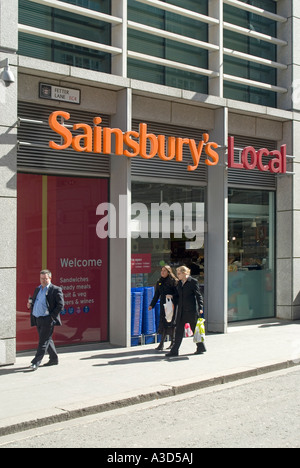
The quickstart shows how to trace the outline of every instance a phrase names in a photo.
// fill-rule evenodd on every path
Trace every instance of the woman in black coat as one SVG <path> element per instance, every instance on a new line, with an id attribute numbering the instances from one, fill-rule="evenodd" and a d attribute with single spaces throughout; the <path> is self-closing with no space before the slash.
<path id="1" fill-rule="evenodd" d="M 171 336 L 172 341 L 171 346 L 172 346 L 174 342 L 175 332 L 175 314 L 177 303 L 177 280 L 170 266 L 166 265 L 161 269 L 161 277 L 158 281 L 156 285 L 155 294 L 149 308 L 150 311 L 153 307 L 154 308 L 160 297 L 160 320 L 158 330 L 158 334 L 161 334 L 161 341 L 157 349 L 158 350 L 163 350 L 165 340 L 167 335 Z M 166 298 L 171 298 L 174 305 L 174 311 L 173 318 L 171 322 L 167 322 L 166 319 L 164 305 L 168 299 Z"/>
<path id="2" fill-rule="evenodd" d="M 179 281 L 177 288 L 178 292 L 178 307 L 176 325 L 176 329 L 175 342 L 171 349 L 170 353 L 167 354 L 167 357 L 178 356 L 179 349 L 183 339 L 185 324 L 190 322 L 191 330 L 195 330 L 198 319 L 203 312 L 203 298 L 200 291 L 199 282 L 190 276 L 190 270 L 184 266 L 177 268 L 177 274 Z M 195 354 L 201 354 L 206 351 L 204 343 L 198 343 Z"/>

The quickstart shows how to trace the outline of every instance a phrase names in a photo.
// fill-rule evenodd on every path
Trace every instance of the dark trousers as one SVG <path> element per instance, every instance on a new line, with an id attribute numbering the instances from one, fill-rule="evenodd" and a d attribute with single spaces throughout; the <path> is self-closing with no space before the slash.
<path id="1" fill-rule="evenodd" d="M 194 332 L 197 324 L 198 318 L 196 314 L 192 314 L 194 315 L 184 315 L 179 319 L 177 324 L 176 327 L 175 342 L 172 348 L 172 352 L 178 353 L 180 347 L 184 336 L 185 326 L 186 323 L 189 323 L 193 332 Z M 197 349 L 203 347 L 202 343 L 198 344 L 197 345 Z"/>
<path id="2" fill-rule="evenodd" d="M 32 363 L 39 365 L 47 352 L 48 352 L 51 361 L 58 361 L 58 357 L 54 343 L 52 337 L 54 330 L 54 324 L 53 320 L 51 316 L 43 317 L 36 318 L 36 323 L 37 329 L 39 336 L 39 342 L 37 351 Z"/>

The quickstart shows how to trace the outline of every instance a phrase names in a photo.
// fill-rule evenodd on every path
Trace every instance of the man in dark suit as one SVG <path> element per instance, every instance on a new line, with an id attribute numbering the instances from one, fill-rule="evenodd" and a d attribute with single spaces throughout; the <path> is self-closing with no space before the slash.
<path id="1" fill-rule="evenodd" d="M 54 330 L 54 326 L 62 326 L 60 315 L 64 308 L 64 299 L 62 289 L 51 284 L 52 274 L 49 270 L 42 270 L 40 273 L 40 279 L 41 285 L 37 287 L 32 298 L 32 301 L 28 301 L 27 307 L 31 310 L 31 327 L 36 326 L 39 336 L 39 342 L 37 351 L 35 356 L 31 363 L 31 369 L 34 371 L 38 369 L 45 354 L 47 351 L 51 360 L 43 366 L 49 366 L 58 365 L 58 357 L 52 337 Z"/>
<path id="2" fill-rule="evenodd" d="M 175 342 L 170 352 L 166 356 L 168 357 L 177 356 L 183 339 L 184 334 L 185 324 L 189 323 L 193 331 L 195 330 L 198 319 L 203 312 L 203 298 L 201 294 L 198 281 L 190 276 L 190 270 L 186 267 L 179 267 L 177 270 L 177 274 L 179 281 L 177 288 L 178 290 L 178 308 L 176 322 L 176 327 Z M 201 354 L 206 351 L 204 343 L 198 343 L 195 354 Z"/>

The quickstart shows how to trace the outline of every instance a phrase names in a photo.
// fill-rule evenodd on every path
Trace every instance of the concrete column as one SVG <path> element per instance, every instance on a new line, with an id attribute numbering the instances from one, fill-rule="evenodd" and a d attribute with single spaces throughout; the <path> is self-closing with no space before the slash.
<path id="1" fill-rule="evenodd" d="M 12 0 L 8 2 L 4 0 L 0 0 L 0 103 L 1 107 L 0 120 L 0 324 L 0 366 L 15 363 L 16 335 L 16 227 L 17 205 L 16 169 L 17 163 L 17 60 L 16 52 L 17 48 L 18 0 Z M 10 84 L 4 81 L 2 73 L 6 64 L 7 58 L 16 81 Z"/>
<path id="2" fill-rule="evenodd" d="M 292 167 L 295 174 L 292 178 L 293 182 L 293 224 L 292 222 L 293 230 L 293 240 L 292 247 L 293 259 L 292 266 L 293 264 L 292 277 L 292 301 L 291 316 L 292 320 L 300 320 L 300 195 L 299 191 L 300 173 L 300 150 L 299 143 L 300 121 L 300 117 L 298 112 L 297 118 L 298 120 L 293 122 L 293 154 L 295 157 Z"/>
<path id="3" fill-rule="evenodd" d="M 288 41 L 289 45 L 279 52 L 278 60 L 289 65 L 286 73 L 279 74 L 279 84 L 287 87 L 289 91 L 286 96 L 282 96 L 278 103 L 280 107 L 294 111 L 294 121 L 283 123 L 283 138 L 279 145 L 288 143 L 287 154 L 295 156 L 294 160 L 288 159 L 288 170 L 296 175 L 279 177 L 277 187 L 277 317 L 289 320 L 300 320 L 300 205 L 299 187 L 300 175 L 300 153 L 299 142 L 300 120 L 300 57 L 299 50 L 300 2 L 288 0 L 279 0 L 278 5 L 278 13 L 284 15 L 288 18 L 288 22 L 279 27 L 279 37 Z"/>
<path id="4" fill-rule="evenodd" d="M 110 343 L 121 346 L 130 347 L 131 325 L 131 233 L 130 229 L 131 209 L 131 164 L 130 159 L 123 156 L 111 156 L 111 165 L 110 201 L 116 209 L 117 215 L 117 238 L 110 240 Z M 113 128 L 120 128 L 125 132 L 131 130 L 131 123 L 132 97 L 130 88 L 118 92 L 117 105 L 117 112 L 112 118 L 111 124 Z"/>
<path id="5" fill-rule="evenodd" d="M 300 80 L 300 70 L 299 66 L 295 66 L 294 59 L 293 47 L 298 50 L 297 44 L 299 44 L 299 14 L 293 17 L 293 10 L 299 10 L 299 2 L 290 0 L 279 0 L 277 3 L 277 13 L 287 18 L 287 21 L 283 23 L 277 23 L 277 36 L 278 38 L 287 42 L 287 46 L 277 46 L 277 61 L 287 66 L 287 70 L 277 70 L 277 85 L 287 88 L 289 92 L 282 94 L 278 92 L 277 99 L 277 105 L 279 109 L 292 110 L 293 106 L 292 102 L 295 91 L 299 96 Z M 297 108 L 299 110 L 299 104 Z"/>
<path id="6" fill-rule="evenodd" d="M 277 200 L 276 231 L 277 277 L 276 281 L 277 301 L 276 317 L 290 320 L 292 316 L 293 264 L 293 231 L 292 227 L 293 223 L 293 176 L 283 176 L 278 178 L 277 183 Z M 293 122 L 284 123 L 284 128 L 282 144 L 289 142 L 287 149 L 288 154 L 292 154 L 293 150 L 292 140 L 293 128 Z"/>
<path id="7" fill-rule="evenodd" d="M 278 144 L 283 144 L 288 142 L 287 153 L 296 157 L 293 161 L 288 160 L 287 170 L 295 173 L 295 175 L 285 176 L 279 177 L 277 185 L 277 317 L 286 320 L 300 320 L 300 220 L 300 197 L 299 193 L 300 169 L 300 152 L 298 142 L 298 137 L 300 129 L 300 121 L 284 123 L 283 141 Z"/>
<path id="8" fill-rule="evenodd" d="M 219 73 L 219 76 L 211 78 L 209 78 L 209 94 L 221 97 L 223 97 L 223 79 L 224 67 L 223 44 L 223 0 L 209 0 L 209 16 L 210 16 L 219 20 L 219 24 L 209 26 L 209 43 L 219 46 L 219 50 L 209 52 L 209 69 Z"/>
<path id="9" fill-rule="evenodd" d="M 112 74 L 124 77 L 127 77 L 127 36 L 128 38 L 127 29 L 127 19 L 128 13 L 127 0 L 112 0 L 112 15 L 119 17 L 123 20 L 122 24 L 112 26 L 112 44 L 114 47 L 118 47 L 122 49 L 122 54 L 114 55 L 112 57 Z"/>
<path id="10" fill-rule="evenodd" d="M 228 238 L 228 194 L 227 169 L 225 163 L 227 160 L 225 149 L 219 149 L 220 161 L 218 165 L 208 168 L 207 211 L 208 232 L 207 235 L 207 257 L 205 263 L 206 290 L 207 292 L 205 300 L 206 304 L 208 330 L 212 332 L 227 333 L 228 311 L 228 246 L 227 242 Z M 227 146 L 228 124 L 228 108 L 221 108 L 215 111 L 215 128 L 210 134 L 210 141 L 218 142 L 220 146 Z"/>

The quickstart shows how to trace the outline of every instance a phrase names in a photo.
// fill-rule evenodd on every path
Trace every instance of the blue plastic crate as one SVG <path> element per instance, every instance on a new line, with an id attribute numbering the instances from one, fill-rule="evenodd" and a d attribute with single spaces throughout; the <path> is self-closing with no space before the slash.
<path id="1" fill-rule="evenodd" d="M 131 335 L 133 336 L 137 336 L 141 335 L 142 331 L 142 327 L 143 307 L 143 296 L 142 292 L 132 292 L 131 297 Z"/>
<path id="2" fill-rule="evenodd" d="M 141 333 L 147 335 L 155 334 L 157 330 L 156 315 L 156 307 L 150 311 L 148 310 L 155 293 L 155 287 L 144 287 L 142 288 L 132 288 L 132 336 L 135 336 Z M 136 304 L 136 301 L 140 299 L 140 294 L 142 295 L 142 307 L 141 320 L 142 320 L 140 333 L 137 333 L 138 329 L 136 324 L 137 320 L 136 316 L 137 312 L 136 310 L 140 303 Z M 139 299 L 135 299 L 137 296 Z"/>
<path id="3" fill-rule="evenodd" d="M 150 335 L 156 333 L 156 326 L 155 309 L 153 309 L 149 311 L 149 306 L 154 296 L 155 291 L 154 287 L 144 287 L 143 309 L 142 332 L 142 333 L 146 335 Z"/>
<path id="4" fill-rule="evenodd" d="M 139 292 L 143 294 L 144 294 L 144 287 L 139 287 L 137 288 L 131 288 L 131 292 L 133 293 L 134 292 Z"/>
<path id="5" fill-rule="evenodd" d="M 155 336 L 151 335 L 149 336 L 145 336 L 145 344 L 151 344 L 155 343 Z"/>
<path id="6" fill-rule="evenodd" d="M 131 337 L 131 345 L 132 347 L 140 345 L 139 344 L 139 338 L 138 336 L 136 337 Z"/>

